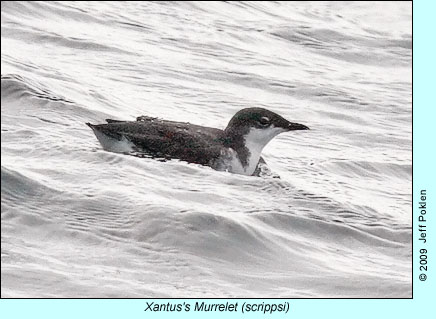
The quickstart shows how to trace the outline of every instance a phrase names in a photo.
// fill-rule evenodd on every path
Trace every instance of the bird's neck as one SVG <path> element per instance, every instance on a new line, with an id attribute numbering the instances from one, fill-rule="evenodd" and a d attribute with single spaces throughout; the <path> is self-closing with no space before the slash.
<path id="1" fill-rule="evenodd" d="M 237 154 L 239 160 L 243 168 L 248 175 L 252 174 L 256 168 L 260 158 L 264 146 L 268 143 L 270 139 L 264 138 L 263 134 L 260 130 L 250 129 L 239 131 L 225 130 L 224 141 L 225 146 L 233 149 Z"/>

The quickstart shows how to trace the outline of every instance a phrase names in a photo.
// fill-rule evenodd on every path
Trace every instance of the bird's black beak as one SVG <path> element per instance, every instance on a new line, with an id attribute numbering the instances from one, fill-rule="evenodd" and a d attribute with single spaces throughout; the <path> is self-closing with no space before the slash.
<path id="1" fill-rule="evenodd" d="M 309 127 L 306 126 L 302 124 L 289 122 L 287 128 L 289 130 L 309 130 Z"/>

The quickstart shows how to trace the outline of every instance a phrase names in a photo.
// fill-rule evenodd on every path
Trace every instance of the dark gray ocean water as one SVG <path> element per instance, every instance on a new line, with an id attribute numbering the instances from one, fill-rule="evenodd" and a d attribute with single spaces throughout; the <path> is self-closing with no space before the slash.
<path id="1" fill-rule="evenodd" d="M 290 3 L 158 2 L 1 2 L 1 297 L 411 297 L 411 2 L 298 2 Z M 271 109 L 288 119 L 310 126 L 311 132 L 278 135 L 262 152 L 270 167 L 281 179 L 236 175 L 178 161 L 162 162 L 103 151 L 91 130 L 84 123 L 100 123 L 106 118 L 129 119 L 144 115 L 223 128 L 237 110 L 253 106 Z"/>

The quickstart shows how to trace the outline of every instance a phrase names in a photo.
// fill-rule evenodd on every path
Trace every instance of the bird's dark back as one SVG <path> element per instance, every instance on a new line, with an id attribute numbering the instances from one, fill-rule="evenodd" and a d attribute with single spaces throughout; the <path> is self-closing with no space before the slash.
<path id="1" fill-rule="evenodd" d="M 94 128 L 113 138 L 121 139 L 123 136 L 136 145 L 139 151 L 153 156 L 165 158 L 176 158 L 190 162 L 206 165 L 219 156 L 222 143 L 223 131 L 219 129 L 195 125 L 187 123 L 168 121 L 142 116 L 135 122 L 120 122 L 111 120 L 107 120 L 107 124 L 94 125 Z"/>

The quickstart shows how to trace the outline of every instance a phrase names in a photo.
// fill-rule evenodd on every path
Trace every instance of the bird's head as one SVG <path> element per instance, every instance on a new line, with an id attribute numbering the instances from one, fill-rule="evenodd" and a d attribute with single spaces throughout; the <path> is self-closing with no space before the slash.
<path id="1" fill-rule="evenodd" d="M 298 130 L 309 130 L 309 128 L 302 124 L 291 122 L 279 115 L 273 112 L 263 108 L 246 108 L 239 111 L 233 116 L 225 130 L 226 134 L 236 136 L 236 135 L 243 136 L 245 140 L 245 144 L 249 144 L 261 149 L 273 138 L 277 135 L 283 132 Z"/>

